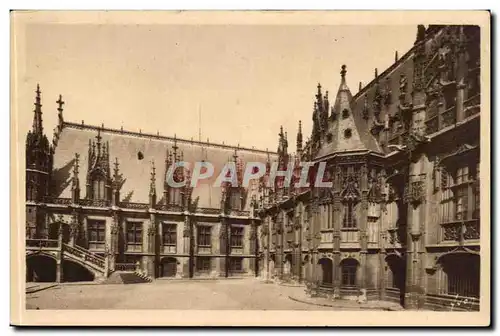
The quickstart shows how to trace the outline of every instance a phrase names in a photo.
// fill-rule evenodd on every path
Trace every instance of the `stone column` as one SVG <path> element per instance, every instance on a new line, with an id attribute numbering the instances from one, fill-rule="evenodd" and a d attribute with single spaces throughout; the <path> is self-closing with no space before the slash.
<path id="1" fill-rule="evenodd" d="M 193 258 L 192 240 L 193 234 L 192 225 L 189 214 L 185 213 L 184 216 L 183 241 L 183 253 L 188 257 L 183 259 L 183 277 L 190 278 L 194 275 L 192 274 L 193 268 L 192 269 Z"/>
<path id="2" fill-rule="evenodd" d="M 285 231 L 283 226 L 284 218 L 283 210 L 279 209 L 280 213 L 278 215 L 278 219 L 276 223 L 277 244 L 276 249 L 276 261 L 275 265 L 277 276 L 281 280 L 283 277 L 284 255 L 284 240 Z"/>
<path id="3" fill-rule="evenodd" d="M 220 220 L 221 220 L 219 236 L 220 246 L 220 250 L 219 267 L 221 273 L 220 276 L 225 277 L 229 277 L 229 236 L 230 232 L 229 231 L 228 219 L 222 214 Z"/>
<path id="4" fill-rule="evenodd" d="M 150 218 L 148 230 L 147 240 L 147 251 L 148 255 L 146 259 L 147 260 L 145 268 L 147 275 L 151 277 L 157 277 L 156 264 L 157 266 L 156 259 L 156 245 L 157 231 L 156 214 L 153 209 L 150 209 Z"/>
<path id="5" fill-rule="evenodd" d="M 116 261 L 118 257 L 119 251 L 119 242 L 120 218 L 119 213 L 117 208 L 116 208 L 114 209 L 113 210 L 113 221 L 111 225 L 111 241 L 110 270 L 112 271 L 116 270 Z"/>
<path id="6" fill-rule="evenodd" d="M 64 249 L 63 244 L 63 225 L 65 225 L 61 222 L 59 223 L 58 238 L 58 253 L 59 258 L 57 258 L 56 263 L 56 282 L 60 283 L 64 281 L 63 272 L 63 262 L 64 258 L 63 253 Z"/>

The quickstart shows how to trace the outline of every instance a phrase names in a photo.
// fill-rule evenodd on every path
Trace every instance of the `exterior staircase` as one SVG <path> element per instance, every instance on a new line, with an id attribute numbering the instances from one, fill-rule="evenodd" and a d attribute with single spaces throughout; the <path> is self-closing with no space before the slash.
<path id="1" fill-rule="evenodd" d="M 129 284 L 146 283 L 153 282 L 151 278 L 143 274 L 136 271 L 115 271 L 106 279 L 101 283 L 106 284 Z"/>
<path id="2" fill-rule="evenodd" d="M 71 246 L 67 244 L 63 244 L 63 249 L 62 249 L 64 257 L 69 259 L 80 263 L 85 265 L 90 269 L 94 271 L 96 278 L 104 277 L 106 276 L 105 263 L 105 259 L 77 245 Z"/>

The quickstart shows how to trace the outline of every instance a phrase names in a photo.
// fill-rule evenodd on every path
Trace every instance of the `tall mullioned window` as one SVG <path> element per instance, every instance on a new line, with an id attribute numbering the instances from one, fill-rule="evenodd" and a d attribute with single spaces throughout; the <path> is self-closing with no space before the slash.
<path id="1" fill-rule="evenodd" d="M 355 214 L 355 209 L 354 204 L 352 201 L 348 201 L 344 208 L 343 228 L 356 228 L 357 226 Z"/>
<path id="2" fill-rule="evenodd" d="M 93 182 L 93 199 L 96 200 L 103 200 L 106 198 L 105 195 L 105 184 L 104 179 L 97 177 L 99 178 L 94 179 Z"/>
<path id="3" fill-rule="evenodd" d="M 198 226 L 198 246 L 206 247 L 210 247 L 211 245 L 211 227 L 209 226 Z"/>
<path id="4" fill-rule="evenodd" d="M 244 228 L 242 227 L 231 227 L 231 247 L 239 248 L 243 247 L 243 240 Z"/>
<path id="5" fill-rule="evenodd" d="M 162 231 L 163 239 L 162 238 L 163 245 L 174 246 L 177 244 L 177 224 L 163 223 Z"/>
<path id="6" fill-rule="evenodd" d="M 127 250 L 129 251 L 133 251 L 138 252 L 142 251 L 142 223 L 131 222 L 127 222 Z"/>
<path id="7" fill-rule="evenodd" d="M 105 220 L 88 220 L 89 249 L 104 249 L 105 243 Z"/>

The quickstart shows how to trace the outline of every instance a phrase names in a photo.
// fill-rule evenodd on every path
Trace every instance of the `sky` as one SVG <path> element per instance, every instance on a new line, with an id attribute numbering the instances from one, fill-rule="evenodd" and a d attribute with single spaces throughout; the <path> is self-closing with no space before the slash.
<path id="1" fill-rule="evenodd" d="M 305 25 L 255 25 L 105 24 L 33 24 L 25 26 L 22 42 L 16 46 L 18 52 L 24 54 L 17 64 L 18 84 L 14 89 L 18 91 L 19 131 L 23 137 L 31 127 L 36 84 L 41 84 L 44 126 L 50 140 L 57 120 L 57 101 L 59 94 L 63 95 L 65 120 L 114 128 L 173 136 L 190 139 L 208 141 L 276 151 L 280 124 L 288 133 L 290 151 L 294 152 L 298 121 L 302 120 L 304 139 L 310 136 L 312 125 L 312 113 L 316 85 L 320 82 L 333 101 L 340 82 L 340 70 L 342 63 L 347 65 L 347 83 L 354 95 L 358 90 L 359 82 L 368 83 L 374 78 L 374 68 L 380 73 L 394 62 L 395 51 L 402 55 L 412 47 L 416 34 L 416 25 L 387 26 Z"/>

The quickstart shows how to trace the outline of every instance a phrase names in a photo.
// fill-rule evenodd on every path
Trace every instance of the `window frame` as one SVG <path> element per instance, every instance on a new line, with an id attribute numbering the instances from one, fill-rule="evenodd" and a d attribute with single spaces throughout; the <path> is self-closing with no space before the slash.
<path id="1" fill-rule="evenodd" d="M 165 246 L 177 246 L 177 224 L 173 223 L 163 222 L 162 225 L 162 245 Z M 168 230 L 170 229 L 168 228 L 174 228 L 172 229 Z M 165 239 L 168 237 L 170 239 Z"/>
<path id="2" fill-rule="evenodd" d="M 207 248 L 212 246 L 212 226 L 208 225 L 198 225 L 197 228 L 197 246 L 200 247 L 207 247 Z M 206 244 L 207 236 L 208 238 L 208 244 Z"/>
<path id="3" fill-rule="evenodd" d="M 243 248 L 244 234 L 244 227 L 238 226 L 231 226 L 230 233 L 230 247 L 233 248 Z"/>

